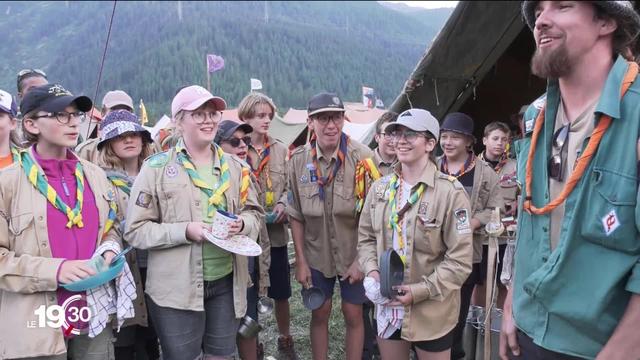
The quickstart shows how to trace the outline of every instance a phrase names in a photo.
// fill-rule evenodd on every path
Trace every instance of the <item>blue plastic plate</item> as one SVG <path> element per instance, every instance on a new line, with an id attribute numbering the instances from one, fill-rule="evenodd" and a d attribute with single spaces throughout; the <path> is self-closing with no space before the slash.
<path id="1" fill-rule="evenodd" d="M 277 217 L 277 214 L 273 212 L 272 212 L 265 214 L 265 222 L 268 224 L 273 224 L 275 221 Z"/>
<path id="2" fill-rule="evenodd" d="M 90 277 L 72 283 L 61 285 L 67 290 L 77 292 L 81 291 L 85 291 L 89 289 L 95 288 L 104 284 L 112 280 L 118 276 L 123 269 L 126 259 L 122 257 L 112 264 L 105 270 Z"/>

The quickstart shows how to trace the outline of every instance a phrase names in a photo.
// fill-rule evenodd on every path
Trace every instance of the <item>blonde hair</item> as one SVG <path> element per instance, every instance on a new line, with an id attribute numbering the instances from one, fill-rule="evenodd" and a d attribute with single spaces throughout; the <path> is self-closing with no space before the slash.
<path id="1" fill-rule="evenodd" d="M 242 122 L 245 119 L 249 119 L 255 117 L 255 110 L 256 106 L 261 104 L 265 104 L 271 107 L 272 113 L 270 119 L 274 117 L 277 109 L 272 99 L 261 93 L 253 92 L 243 98 L 238 106 L 238 117 Z"/>
<path id="2" fill-rule="evenodd" d="M 21 122 L 23 142 L 22 142 L 25 147 L 29 147 L 34 144 L 38 142 L 39 136 L 28 131 L 25 126 L 25 122 L 27 119 L 31 119 L 32 121 L 36 121 L 33 118 L 37 112 L 37 110 L 28 113 L 24 115 L 22 122 Z"/>
<path id="3" fill-rule="evenodd" d="M 104 168 L 123 169 L 124 165 L 121 158 L 117 156 L 115 152 L 112 147 L 112 140 L 107 140 L 106 144 L 104 144 L 99 152 L 98 157 L 98 165 Z M 142 137 L 142 149 L 138 157 L 138 169 L 140 169 L 144 160 L 150 156 L 154 153 L 153 143 L 147 143 Z"/>

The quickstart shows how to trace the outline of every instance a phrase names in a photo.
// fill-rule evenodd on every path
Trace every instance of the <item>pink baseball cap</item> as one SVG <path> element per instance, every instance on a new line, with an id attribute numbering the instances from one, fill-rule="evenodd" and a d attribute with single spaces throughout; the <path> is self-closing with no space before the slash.
<path id="1" fill-rule="evenodd" d="M 171 105 L 172 115 L 173 119 L 179 111 L 184 110 L 193 111 L 209 101 L 213 101 L 216 108 L 219 111 L 226 109 L 226 101 L 220 97 L 213 96 L 209 91 L 202 87 L 197 85 L 193 85 L 184 88 L 179 91 L 174 98 Z"/>

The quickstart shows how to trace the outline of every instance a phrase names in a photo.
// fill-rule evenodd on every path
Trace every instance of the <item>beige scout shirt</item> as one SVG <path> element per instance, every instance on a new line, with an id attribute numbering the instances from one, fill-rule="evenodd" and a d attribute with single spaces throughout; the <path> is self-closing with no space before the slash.
<path id="1" fill-rule="evenodd" d="M 274 196 L 274 206 L 279 203 L 287 206 L 288 202 L 287 199 L 288 183 L 286 177 L 286 163 L 288 151 L 285 145 L 269 136 L 268 140 L 270 144 L 270 159 L 267 166 L 268 170 L 261 173 L 258 181 L 260 185 L 259 189 L 260 193 L 259 199 L 262 206 L 265 208 L 265 212 L 269 213 L 274 209 L 266 207 L 267 176 L 271 177 L 272 189 Z M 282 247 L 287 245 L 289 241 L 289 234 L 285 224 L 267 224 L 268 236 L 272 247 Z M 256 168 L 259 164 L 260 159 L 255 149 L 250 146 L 248 154 Z"/>
<path id="2" fill-rule="evenodd" d="M 125 229 L 125 240 L 135 247 L 149 250 L 148 255 L 146 292 L 156 304 L 160 306 L 193 311 L 203 311 L 204 286 L 202 256 L 202 243 L 192 242 L 186 238 L 186 228 L 189 222 L 202 222 L 203 211 L 202 194 L 200 189 L 193 185 L 186 171 L 176 160 L 176 147 L 155 155 L 146 160 L 132 188 Z M 244 220 L 244 227 L 241 233 L 254 239 L 258 237 L 260 220 L 264 213 L 258 202 L 255 185 L 251 184 L 246 205 L 241 209 L 239 203 L 242 167 L 246 166 L 236 157 L 224 155 L 230 171 L 231 179 L 231 187 L 224 193 L 228 211 L 237 215 Z M 244 316 L 246 309 L 246 289 L 251 283 L 248 273 L 247 257 L 233 254 L 234 309 L 236 318 Z M 213 164 L 215 175 L 220 176 L 220 163 L 216 156 Z"/>
<path id="3" fill-rule="evenodd" d="M 390 163 L 388 163 L 384 161 L 379 153 L 379 148 L 374 149 L 374 162 L 382 176 L 385 176 L 392 173 L 393 169 L 393 167 L 397 162 L 396 158 L 395 160 Z"/>
<path id="4" fill-rule="evenodd" d="M 549 191 L 551 200 L 557 198 L 566 184 L 566 181 L 574 169 L 576 160 L 580 155 L 586 143 L 594 129 L 596 101 L 574 120 L 569 127 L 569 132 L 566 145 L 567 149 L 567 156 L 564 165 L 564 178 L 561 182 L 549 177 Z M 551 211 L 550 218 L 550 246 L 553 251 L 558 245 L 565 209 L 565 201 Z M 566 117 L 563 102 L 561 101 L 557 112 L 554 130 L 554 134 L 562 127 L 570 122 Z M 552 154 L 558 154 L 561 150 L 551 146 Z"/>
<path id="5" fill-rule="evenodd" d="M 504 201 L 499 186 L 499 178 L 491 166 L 484 160 L 477 158 L 474 170 L 474 177 L 472 194 L 470 195 L 470 199 L 472 214 L 471 218 L 479 220 L 482 226 L 474 232 L 473 253 L 473 263 L 480 263 L 482 259 L 482 244 L 486 241 L 487 235 L 484 227 L 490 220 L 492 211 L 498 206 L 504 214 Z M 438 167 L 441 167 L 442 156 L 438 160 Z"/>
<path id="6" fill-rule="evenodd" d="M 463 186 L 457 181 L 438 171 L 435 164 L 430 161 L 418 182 L 426 184 L 426 188 L 420 200 L 407 211 L 404 216 L 406 231 L 404 236 L 406 244 L 406 263 L 404 277 L 404 284 L 410 285 L 414 303 L 406 308 L 402 326 L 402 337 L 409 341 L 422 341 L 440 338 L 452 330 L 458 322 L 460 298 L 460 288 L 471 272 L 472 264 L 472 236 L 469 225 L 470 204 Z M 389 203 L 389 188 L 391 176 L 387 176 L 373 183 L 367 196 L 359 224 L 358 256 L 362 268 L 366 274 L 379 268 L 378 260 L 382 253 L 393 246 L 393 230 L 388 226 L 390 213 Z M 398 165 L 394 168 L 399 172 L 402 165 Z"/>
<path id="7" fill-rule="evenodd" d="M 357 233 L 358 217 L 355 212 L 355 169 L 358 162 L 363 159 L 374 156 L 372 151 L 367 147 L 351 139 L 348 145 L 344 164 L 330 184 L 324 188 L 325 194 L 324 202 L 319 197 L 319 188 L 316 182 L 311 182 L 310 172 L 307 165 L 313 163 L 310 143 L 298 148 L 291 156 L 288 168 L 288 176 L 292 195 L 290 201 L 288 209 L 288 215 L 304 224 L 304 254 L 309 266 L 323 273 L 325 277 L 333 277 L 344 274 L 356 259 Z M 321 175 L 325 176 L 332 170 L 337 157 L 337 151 L 329 157 L 323 155 L 318 147 L 318 159 Z"/>
<path id="8" fill-rule="evenodd" d="M 98 163 L 98 158 L 99 152 L 97 149 L 97 145 L 100 139 L 98 138 L 91 138 L 87 140 L 76 146 L 75 151 L 78 157 L 82 158 L 96 164 Z"/>
<path id="9" fill-rule="evenodd" d="M 133 301 L 135 318 L 125 320 L 123 327 L 134 325 L 148 326 L 148 320 L 147 311 L 142 280 L 136 254 L 136 250 L 134 249 L 125 256 L 135 283 L 137 298 Z M 117 205 L 118 210 L 117 217 L 122 229 L 125 223 L 126 211 L 128 205 L 129 197 L 125 192 L 116 186 L 114 186 Z M 111 173 L 117 173 L 121 176 L 126 176 L 122 170 L 116 170 L 102 166 L 103 169 L 108 176 Z"/>
<path id="10" fill-rule="evenodd" d="M 43 305 L 47 307 L 57 305 L 56 291 L 58 287 L 57 273 L 63 259 L 53 258 L 48 240 L 47 219 L 47 199 L 28 181 L 23 169 L 16 163 L 0 171 L 0 359 L 45 356 L 63 354 L 67 352 L 62 331 L 51 327 L 38 327 L 38 318 L 33 312 Z M 99 215 L 99 236 L 96 240 L 96 246 L 106 241 L 114 241 L 120 243 L 119 224 L 117 220 L 107 235 L 103 239 L 102 234 L 108 217 L 109 202 L 114 196 L 113 188 L 102 169 L 80 158 L 86 180 L 94 193 Z"/>

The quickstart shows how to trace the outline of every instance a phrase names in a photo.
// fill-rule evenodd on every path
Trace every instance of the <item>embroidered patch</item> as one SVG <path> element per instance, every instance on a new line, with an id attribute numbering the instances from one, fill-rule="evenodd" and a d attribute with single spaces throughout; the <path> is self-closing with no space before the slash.
<path id="1" fill-rule="evenodd" d="M 172 178 L 176 177 L 178 174 L 178 170 L 175 166 L 171 165 L 170 165 L 165 168 L 165 175 L 166 173 L 167 177 Z"/>
<path id="2" fill-rule="evenodd" d="M 309 182 L 308 177 L 306 174 L 302 174 L 304 175 L 301 175 L 299 179 L 300 183 L 307 183 Z"/>
<path id="3" fill-rule="evenodd" d="M 615 210 L 611 210 L 609 213 L 602 218 L 602 222 L 605 233 L 608 236 L 612 233 L 620 226 L 620 222 L 619 221 L 616 213 Z"/>
<path id="4" fill-rule="evenodd" d="M 534 119 L 530 119 L 525 121 L 525 133 L 531 133 L 533 131 Z"/>
<path id="5" fill-rule="evenodd" d="M 466 209 L 458 209 L 454 212 L 456 219 L 456 229 L 459 235 L 460 234 L 467 234 L 471 233 L 470 222 L 468 215 L 468 210 Z"/>
<path id="6" fill-rule="evenodd" d="M 169 157 L 166 153 L 162 152 L 164 153 L 160 153 L 150 156 L 147 161 L 150 167 L 157 168 L 164 166 L 169 159 Z"/>
<path id="7" fill-rule="evenodd" d="M 428 203 L 426 202 L 421 202 L 418 209 L 418 215 L 425 216 L 427 212 Z"/>
<path id="8" fill-rule="evenodd" d="M 141 191 L 136 200 L 136 205 L 145 208 L 149 208 L 151 202 L 152 196 L 152 195 Z"/>
<path id="9" fill-rule="evenodd" d="M 344 182 L 344 170 L 342 169 L 338 171 L 335 178 L 336 182 Z"/>

